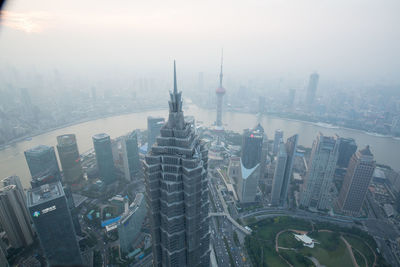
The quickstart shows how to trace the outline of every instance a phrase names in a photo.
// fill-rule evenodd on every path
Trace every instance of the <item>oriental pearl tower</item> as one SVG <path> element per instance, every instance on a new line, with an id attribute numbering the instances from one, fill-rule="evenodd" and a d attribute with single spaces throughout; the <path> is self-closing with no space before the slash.
<path id="1" fill-rule="evenodd" d="M 223 97 L 226 91 L 222 84 L 223 78 L 223 53 L 222 51 L 221 62 L 221 68 L 219 77 L 220 79 L 219 87 L 216 89 L 217 101 L 217 110 L 216 125 L 215 130 L 219 131 L 223 131 L 222 118 L 222 105 Z"/>

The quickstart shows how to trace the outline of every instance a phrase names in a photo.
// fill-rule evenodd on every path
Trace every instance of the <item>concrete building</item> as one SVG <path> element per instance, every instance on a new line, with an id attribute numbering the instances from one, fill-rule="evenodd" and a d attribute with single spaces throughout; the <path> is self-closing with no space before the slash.
<path id="1" fill-rule="evenodd" d="M 348 165 L 350 160 L 353 155 L 357 150 L 357 146 L 355 140 L 352 138 L 340 138 L 339 153 L 337 165 L 342 168 L 347 168 Z"/>
<path id="2" fill-rule="evenodd" d="M 313 144 L 311 155 L 308 165 L 309 166 L 302 192 L 300 200 L 300 205 L 306 208 L 310 208 L 323 210 L 330 209 L 332 204 L 332 198 L 330 191 L 338 157 L 339 140 L 338 136 L 330 137 L 325 136 L 320 132 Z"/>
<path id="3" fill-rule="evenodd" d="M 82 183 L 83 177 L 83 170 L 81 165 L 80 156 L 77 144 L 75 134 L 67 134 L 63 135 L 57 137 L 57 148 L 60 161 L 63 173 L 63 182 L 69 185 L 74 188 L 78 186 L 81 181 Z"/>
<path id="4" fill-rule="evenodd" d="M 297 134 L 287 139 L 285 146 L 287 157 L 285 169 L 284 180 L 283 178 L 282 188 L 280 196 L 280 201 L 279 205 L 281 206 L 285 206 L 287 204 L 288 194 L 291 179 L 292 175 L 293 167 L 296 155 L 297 146 L 298 140 L 298 136 Z"/>
<path id="5" fill-rule="evenodd" d="M 42 145 L 40 145 L 35 147 L 24 152 L 25 156 L 32 178 L 31 184 L 33 188 L 48 183 L 56 182 L 61 180 L 61 176 L 55 152 L 53 147 Z"/>
<path id="6" fill-rule="evenodd" d="M 216 90 L 217 100 L 217 104 L 216 123 L 216 130 L 223 130 L 222 117 L 222 113 L 223 97 L 226 92 L 225 88 L 224 88 L 222 83 L 223 81 L 223 56 L 222 54 L 221 61 L 221 68 L 219 77 L 220 79 L 219 87 Z"/>
<path id="7" fill-rule="evenodd" d="M 20 191 L 23 196 L 24 202 L 26 205 L 26 195 L 23 187 L 19 177 L 14 175 L 5 178 L 1 181 L 4 188 L 5 187 L 9 185 L 15 185 L 19 191 Z"/>
<path id="8" fill-rule="evenodd" d="M 136 175 L 142 172 L 142 167 L 139 156 L 138 139 L 137 132 L 133 131 L 125 137 L 124 149 L 126 152 L 127 156 L 127 160 L 129 172 L 130 180 L 134 179 Z"/>
<path id="9" fill-rule="evenodd" d="M 109 184 L 115 181 L 116 177 L 115 169 L 112 150 L 110 136 L 104 133 L 100 133 L 95 135 L 92 137 L 96 156 L 97 165 L 99 173 L 100 178 L 105 184 Z"/>
<path id="10" fill-rule="evenodd" d="M 375 162 L 372 154 L 368 146 L 361 150 L 357 151 L 357 153 L 353 155 L 350 161 L 337 202 L 337 208 L 342 212 L 349 215 L 354 216 L 359 216 L 362 208 L 369 185 L 372 179 L 375 167 Z"/>
<path id="11" fill-rule="evenodd" d="M 82 259 L 73 224 L 70 211 L 64 191 L 60 182 L 55 183 L 46 184 L 28 191 L 27 196 L 27 203 L 29 211 L 43 251 L 50 266 L 59 265 L 82 265 Z"/>
<path id="12" fill-rule="evenodd" d="M 283 143 L 282 139 L 279 145 L 277 156 L 275 157 L 276 165 L 272 184 L 271 203 L 272 205 L 277 206 L 280 204 L 280 199 L 285 173 L 287 159 L 287 155 L 284 142 Z"/>
<path id="13" fill-rule="evenodd" d="M 10 184 L 0 189 L 0 223 L 2 227 L 6 233 L 10 245 L 15 248 L 25 247 L 33 243 L 34 239 L 34 234 L 31 225 L 30 218 L 28 213 L 26 204 L 25 199 L 24 192 L 19 189 L 16 184 Z"/>
<path id="14" fill-rule="evenodd" d="M 147 118 L 147 122 L 148 138 L 148 151 L 149 151 L 154 143 L 155 143 L 156 139 L 160 134 L 160 130 L 165 123 L 165 119 L 161 117 L 151 117 L 151 116 Z"/>
<path id="15" fill-rule="evenodd" d="M 306 99 L 306 105 L 309 109 L 310 108 L 314 105 L 316 94 L 317 89 L 319 80 L 319 75 L 316 73 L 312 73 L 310 76 L 307 90 Z"/>
<path id="16" fill-rule="evenodd" d="M 138 193 L 126 212 L 125 211 L 117 225 L 121 252 L 127 254 L 132 251 L 136 243 L 138 237 L 141 232 L 141 228 L 147 211 L 146 206 L 146 202 L 142 193 Z"/>
<path id="17" fill-rule="evenodd" d="M 283 140 L 283 131 L 279 129 L 277 131 L 276 129 L 274 136 L 273 151 L 273 155 L 276 155 L 278 152 L 280 141 L 282 138 Z"/>
<path id="18" fill-rule="evenodd" d="M 149 214 L 151 225 L 151 232 L 153 244 L 153 266 L 210 266 L 210 258 L 209 203 L 208 196 L 207 160 L 207 151 L 205 145 L 198 137 L 189 123 L 185 122 L 182 107 L 181 93 L 177 89 L 175 63 L 174 65 L 174 90 L 170 94 L 168 122 L 161 129 L 161 136 L 157 137 L 156 142 L 149 151 L 145 159 L 145 172 L 146 196 L 149 208 Z"/>

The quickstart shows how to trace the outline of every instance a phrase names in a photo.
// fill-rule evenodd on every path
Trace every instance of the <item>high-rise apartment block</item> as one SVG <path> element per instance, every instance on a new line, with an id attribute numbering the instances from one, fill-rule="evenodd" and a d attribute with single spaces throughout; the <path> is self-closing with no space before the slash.
<path id="1" fill-rule="evenodd" d="M 298 140 L 298 136 L 297 134 L 287 139 L 285 146 L 287 157 L 285 169 L 284 180 L 283 178 L 282 189 L 280 195 L 280 201 L 279 205 L 284 207 L 287 203 L 289 187 L 292 175 L 293 166 L 295 159 L 297 147 Z"/>
<path id="2" fill-rule="evenodd" d="M 373 176 L 375 168 L 375 162 L 372 154 L 368 146 L 361 150 L 357 151 L 352 157 L 349 164 L 339 195 L 337 202 L 337 207 L 340 211 L 344 213 L 353 216 L 359 216 L 368 188 Z"/>
<path id="3" fill-rule="evenodd" d="M 31 183 L 32 187 L 37 187 L 44 184 L 49 183 L 56 182 L 61 180 L 61 176 L 55 152 L 53 147 L 42 145 L 40 145 L 35 147 L 24 152 L 25 156 L 32 178 Z"/>
<path id="4" fill-rule="evenodd" d="M 300 205 L 305 207 L 323 210 L 330 209 L 333 201 L 330 191 L 338 157 L 338 151 L 340 142 L 338 136 L 331 137 L 325 136 L 321 133 L 319 133 L 315 141 L 314 141 L 310 158 L 308 165 L 308 169 L 304 184 L 303 185 L 303 190 L 301 194 Z"/>
<path id="5" fill-rule="evenodd" d="M 57 137 L 57 148 L 60 161 L 63 173 L 63 182 L 75 188 L 83 179 L 83 172 L 81 164 L 80 157 L 75 135 L 73 134 L 62 135 Z"/>
<path id="6" fill-rule="evenodd" d="M 77 241 L 69 207 L 67 201 L 63 188 L 60 182 L 55 183 L 46 184 L 28 191 L 27 196 L 27 202 L 29 211 L 32 219 L 42 248 L 46 258 L 50 266 L 62 266 L 81 265 L 82 261 L 79 246 Z"/>
<path id="7" fill-rule="evenodd" d="M 6 233 L 8 239 L 11 246 L 15 248 L 24 247 L 29 245 L 33 243 L 34 239 L 34 234 L 31 226 L 30 217 L 27 208 L 25 200 L 24 192 L 19 189 L 17 185 L 11 184 L 0 189 L 0 222 L 3 228 Z"/>
<path id="8" fill-rule="evenodd" d="M 182 107 L 181 93 L 177 89 L 175 65 L 174 66 L 174 91 L 170 94 L 168 122 L 160 130 L 161 135 L 157 137 L 156 142 L 151 148 L 145 158 L 145 172 L 146 196 L 149 207 L 149 213 L 151 225 L 151 231 L 153 246 L 153 266 L 210 266 L 210 243 L 208 186 L 207 169 L 208 153 L 204 144 L 195 133 L 190 123 L 185 122 Z"/>
<path id="9" fill-rule="evenodd" d="M 151 117 L 151 116 L 147 118 L 147 122 L 148 138 L 148 151 L 150 151 L 150 149 L 152 146 L 156 141 L 156 137 L 160 135 L 160 130 L 165 123 L 165 119 L 161 117 Z"/>
<path id="10" fill-rule="evenodd" d="M 97 163 L 100 178 L 105 184 L 109 184 L 115 181 L 116 175 L 114 163 L 110 136 L 104 133 L 94 135 L 93 138 L 92 136 Z"/>
<path id="11" fill-rule="evenodd" d="M 130 133 L 125 137 L 125 144 L 124 144 L 127 157 L 130 179 L 132 180 L 136 174 L 140 173 L 142 172 L 142 168 L 139 156 L 138 139 L 137 133 L 138 132 L 134 131 Z"/>

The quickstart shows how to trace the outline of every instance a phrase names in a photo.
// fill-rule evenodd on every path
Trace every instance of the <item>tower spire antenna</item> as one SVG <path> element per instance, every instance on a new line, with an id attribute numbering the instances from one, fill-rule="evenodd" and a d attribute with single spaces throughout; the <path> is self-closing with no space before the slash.
<path id="1" fill-rule="evenodd" d="M 220 87 L 222 87 L 223 73 L 223 49 L 222 47 L 221 56 L 221 63 L 220 78 Z"/>
<path id="2" fill-rule="evenodd" d="M 174 59 L 174 94 L 176 95 L 178 93 L 177 90 L 177 86 L 176 71 L 176 63 Z"/>

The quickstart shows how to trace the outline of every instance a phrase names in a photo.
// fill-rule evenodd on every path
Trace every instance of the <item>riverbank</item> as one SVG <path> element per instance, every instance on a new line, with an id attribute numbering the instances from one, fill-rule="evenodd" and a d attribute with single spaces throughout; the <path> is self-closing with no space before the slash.
<path id="1" fill-rule="evenodd" d="M 27 141 L 31 141 L 26 139 L 32 139 L 33 137 L 41 135 L 50 132 L 60 129 L 92 121 L 100 119 L 104 119 L 119 116 L 132 114 L 144 112 L 153 111 L 164 110 L 166 107 L 163 108 L 151 108 L 139 110 L 131 112 L 126 112 L 115 114 L 110 114 L 103 116 L 96 116 L 88 118 L 86 118 L 76 121 L 64 124 L 54 127 L 46 129 L 43 129 L 39 131 L 20 137 L 17 138 L 7 142 L 7 143 L 0 145 L 0 151 L 1 151 L 8 148 L 13 145 L 20 142 Z"/>

